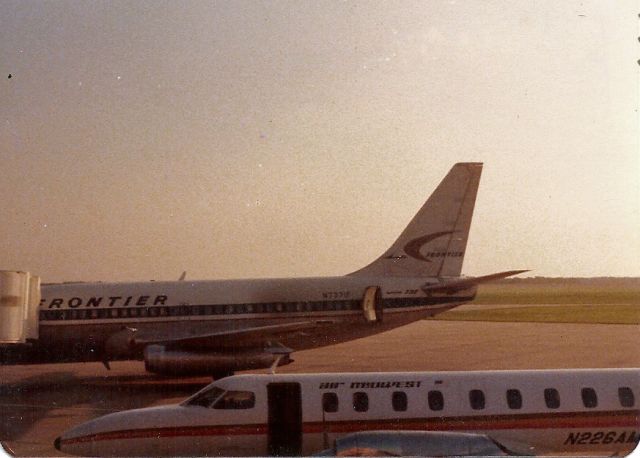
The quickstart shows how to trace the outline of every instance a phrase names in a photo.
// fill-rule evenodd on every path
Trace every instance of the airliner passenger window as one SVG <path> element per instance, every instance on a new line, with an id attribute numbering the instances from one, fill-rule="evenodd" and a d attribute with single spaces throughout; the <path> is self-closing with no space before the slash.
<path id="1" fill-rule="evenodd" d="M 255 403 L 255 397 L 253 392 L 245 391 L 227 391 L 213 406 L 214 409 L 249 409 L 254 407 Z"/>
<path id="2" fill-rule="evenodd" d="M 548 388 L 544 390 L 544 395 L 546 406 L 553 409 L 560 407 L 560 398 L 559 394 L 557 390 L 553 388 Z"/>
<path id="3" fill-rule="evenodd" d="M 484 409 L 485 405 L 485 397 L 483 391 L 475 389 L 469 392 L 469 398 L 470 404 L 472 409 L 477 410 Z"/>
<path id="4" fill-rule="evenodd" d="M 588 408 L 595 408 L 597 405 L 597 396 L 596 391 L 592 388 L 582 388 L 581 393 L 584 406 Z"/>
<path id="5" fill-rule="evenodd" d="M 322 400 L 323 411 L 329 413 L 338 412 L 339 403 L 337 394 L 332 392 L 323 393 Z"/>
<path id="6" fill-rule="evenodd" d="M 439 391 L 428 391 L 428 400 L 429 408 L 434 411 L 438 411 L 443 409 L 444 405 L 444 399 L 442 393 Z"/>
<path id="7" fill-rule="evenodd" d="M 192 398 L 185 401 L 185 405 L 193 406 L 210 407 L 213 402 L 219 398 L 222 393 L 224 393 L 224 390 L 217 387 L 213 387 L 212 389 L 202 392 L 196 395 Z"/>
<path id="8" fill-rule="evenodd" d="M 406 393 L 397 391 L 392 393 L 392 404 L 394 411 L 407 411 L 408 402 Z"/>
<path id="9" fill-rule="evenodd" d="M 626 407 L 633 407 L 635 403 L 634 394 L 630 387 L 619 387 L 618 391 L 618 395 L 621 406 Z"/>
<path id="10" fill-rule="evenodd" d="M 367 412 L 369 405 L 368 397 L 367 393 L 363 392 L 355 392 L 353 395 L 353 407 L 356 412 Z"/>
<path id="11" fill-rule="evenodd" d="M 522 397 L 520 391 L 516 389 L 508 389 L 506 393 L 507 402 L 510 409 L 520 409 L 522 406 Z"/>

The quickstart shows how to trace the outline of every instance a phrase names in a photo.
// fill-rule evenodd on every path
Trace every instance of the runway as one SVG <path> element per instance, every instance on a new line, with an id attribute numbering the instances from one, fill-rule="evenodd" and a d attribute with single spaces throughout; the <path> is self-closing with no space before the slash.
<path id="1" fill-rule="evenodd" d="M 628 367 L 640 367 L 640 333 L 637 325 L 615 325 L 477 322 L 426 320 L 375 336 L 329 347 L 294 353 L 295 363 L 279 369 L 283 373 L 318 372 L 514 369 Z M 114 362 L 109 372 L 99 363 L 1 367 L 0 402 L 0 439 L 6 449 L 16 456 L 62 456 L 53 446 L 54 439 L 63 431 L 76 424 L 113 411 L 176 402 L 186 397 L 210 382 L 211 378 L 164 378 L 145 373 L 142 362 Z"/>

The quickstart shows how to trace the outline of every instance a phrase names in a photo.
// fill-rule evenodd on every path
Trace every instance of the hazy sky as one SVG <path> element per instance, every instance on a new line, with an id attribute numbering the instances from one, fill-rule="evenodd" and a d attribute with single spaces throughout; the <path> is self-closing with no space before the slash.
<path id="1" fill-rule="evenodd" d="M 637 1 L 578 1 L 256 2 L 87 2 L 30 2 L 2 0 L 0 12 L 0 269 L 29 270 L 47 281 L 175 279 L 186 269 L 190 278 L 212 278 L 333 275 L 357 270 L 387 249 L 455 161 L 481 161 L 485 163 L 463 271 L 467 276 L 528 267 L 537 276 L 640 276 L 640 200 L 638 22 Z"/>

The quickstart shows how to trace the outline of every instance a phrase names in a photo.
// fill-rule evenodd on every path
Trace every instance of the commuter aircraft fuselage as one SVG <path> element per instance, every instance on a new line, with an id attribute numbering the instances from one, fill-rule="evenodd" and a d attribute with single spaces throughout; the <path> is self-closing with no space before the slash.
<path id="1" fill-rule="evenodd" d="M 473 299 L 478 284 L 522 272 L 512 271 L 473 278 L 460 277 L 482 166 L 478 163 L 461 163 L 455 165 L 392 246 L 379 258 L 364 268 L 345 276 L 315 278 L 125 283 L 70 283 L 43 285 L 35 307 L 24 311 L 25 321 L 15 317 L 0 319 L 0 361 L 6 364 L 66 361 L 103 361 L 108 368 L 108 361 L 122 359 L 143 359 L 149 371 L 174 375 L 205 374 L 220 376 L 241 369 L 262 368 L 289 363 L 291 351 L 332 344 L 385 331 L 444 311 Z M 26 273 L 0 272 L 0 292 L 3 305 L 18 303 L 20 285 L 29 293 L 29 283 L 19 276 Z M 0 313 L 22 313 L 19 307 L 0 307 Z M 24 327 L 25 333 L 17 332 L 15 327 Z"/>
<path id="2" fill-rule="evenodd" d="M 545 454 L 622 454 L 634 449 L 640 438 L 638 398 L 640 391 L 640 369 L 581 369 L 577 370 L 548 370 L 444 372 L 250 375 L 234 376 L 218 380 L 179 404 L 138 409 L 106 415 L 72 428 L 56 440 L 55 447 L 66 453 L 89 456 L 218 456 L 309 455 L 331 447 L 334 454 L 346 456 L 444 455 Z"/>

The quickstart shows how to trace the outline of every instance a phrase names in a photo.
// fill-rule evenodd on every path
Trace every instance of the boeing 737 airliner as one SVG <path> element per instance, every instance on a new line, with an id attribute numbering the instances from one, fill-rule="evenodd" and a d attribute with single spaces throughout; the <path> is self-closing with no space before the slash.
<path id="1" fill-rule="evenodd" d="M 38 298 L 37 281 L 24 272 L 0 272 L 0 361 L 4 364 L 101 361 L 108 367 L 111 360 L 141 359 L 150 372 L 175 375 L 206 374 L 218 377 L 240 370 L 271 367 L 291 363 L 291 351 L 328 345 L 382 332 L 443 312 L 473 299 L 479 283 L 510 276 L 524 271 L 510 271 L 474 278 L 460 277 L 482 167 L 482 163 L 459 163 L 453 167 L 392 246 L 379 258 L 364 268 L 344 276 L 317 278 L 266 279 L 125 283 L 79 283 L 43 284 Z M 24 310 L 16 306 L 24 302 Z"/>
<path id="2" fill-rule="evenodd" d="M 579 369 L 564 370 L 315 374 L 241 375 L 218 380 L 181 403 L 119 412 L 100 417 L 72 428 L 55 441 L 55 447 L 66 453 L 87 456 L 286 456 L 307 455 L 326 449 L 338 456 L 422 456 L 571 454 L 575 456 L 625 454 L 634 449 L 640 439 L 639 411 L 637 397 L 640 393 L 640 371 L 636 369 Z"/>

